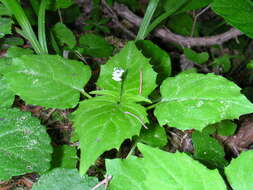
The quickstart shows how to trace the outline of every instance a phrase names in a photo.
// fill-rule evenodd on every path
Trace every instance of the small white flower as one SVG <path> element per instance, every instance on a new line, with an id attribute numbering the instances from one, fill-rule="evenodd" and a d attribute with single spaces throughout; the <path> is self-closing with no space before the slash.
<path id="1" fill-rule="evenodd" d="M 122 76 L 124 72 L 124 69 L 120 68 L 114 68 L 113 74 L 112 75 L 112 79 L 118 82 L 122 80 Z"/>

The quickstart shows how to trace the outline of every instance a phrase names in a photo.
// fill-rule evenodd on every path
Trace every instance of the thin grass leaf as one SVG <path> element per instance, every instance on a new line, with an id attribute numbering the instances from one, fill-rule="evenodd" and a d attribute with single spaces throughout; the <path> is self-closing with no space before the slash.
<path id="1" fill-rule="evenodd" d="M 40 5 L 38 17 L 38 36 L 39 42 L 44 52 L 48 53 L 46 37 L 45 26 L 45 15 L 46 7 L 47 3 L 46 5 L 46 0 L 42 0 Z"/>
<path id="2" fill-rule="evenodd" d="M 171 7 L 172 8 L 168 10 L 159 16 L 149 25 L 147 30 L 147 34 L 149 33 L 155 28 L 163 21 L 174 13 L 185 4 L 185 1 L 181 1 L 177 2 L 175 6 Z"/>
<path id="3" fill-rule="evenodd" d="M 15 17 L 17 21 L 21 27 L 22 28 L 22 32 L 20 32 L 24 37 L 28 39 L 34 49 L 37 54 L 42 54 L 47 53 L 43 51 L 43 49 L 39 43 L 35 34 L 27 17 L 25 14 L 23 9 L 17 1 L 15 0 L 9 1 L 11 0 L 0 0 L 10 11 Z"/>
<path id="4" fill-rule="evenodd" d="M 150 1 L 147 8 L 144 18 L 138 32 L 136 39 L 136 41 L 140 40 L 144 40 L 147 34 L 148 34 L 147 30 L 148 32 L 148 27 L 154 13 L 156 9 L 159 2 L 159 0 L 150 0 Z"/>

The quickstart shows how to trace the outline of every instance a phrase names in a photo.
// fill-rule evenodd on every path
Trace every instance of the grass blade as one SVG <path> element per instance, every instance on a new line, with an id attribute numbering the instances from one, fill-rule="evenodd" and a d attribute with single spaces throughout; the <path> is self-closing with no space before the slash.
<path id="1" fill-rule="evenodd" d="M 145 15 L 139 30 L 136 38 L 136 41 L 145 39 L 146 35 L 148 34 L 147 30 L 150 22 L 155 11 L 159 2 L 159 0 L 150 0 L 150 1 L 147 8 Z"/>
<path id="2" fill-rule="evenodd" d="M 38 16 L 38 36 L 39 42 L 42 48 L 45 53 L 48 53 L 46 37 L 45 24 L 45 17 L 46 7 L 47 3 L 46 5 L 46 0 L 42 0 L 40 6 Z"/>
<path id="3" fill-rule="evenodd" d="M 29 41 L 37 54 L 41 54 L 45 53 L 42 48 L 38 41 L 36 36 L 33 30 L 27 17 L 24 12 L 23 8 L 20 5 L 16 0 L 0 0 L 10 11 L 15 17 L 22 29 L 22 35 L 23 33 L 25 38 L 26 37 Z"/>

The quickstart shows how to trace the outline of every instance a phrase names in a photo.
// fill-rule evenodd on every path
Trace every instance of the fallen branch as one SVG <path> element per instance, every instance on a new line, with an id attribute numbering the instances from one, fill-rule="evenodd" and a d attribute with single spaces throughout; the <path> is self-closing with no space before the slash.
<path id="1" fill-rule="evenodd" d="M 175 43 L 185 47 L 201 46 L 205 46 L 220 45 L 227 41 L 228 41 L 237 37 L 243 34 L 238 30 L 234 28 L 232 28 L 226 32 L 221 34 L 207 37 L 187 37 L 176 34 L 171 31 L 167 28 L 159 28 L 154 31 L 154 36 L 155 36 L 163 40 L 164 42 L 169 43 Z M 136 26 L 140 26 L 142 19 L 129 10 L 126 6 L 121 4 L 115 3 L 113 7 L 113 9 L 116 13 L 119 16 L 127 20 Z"/>

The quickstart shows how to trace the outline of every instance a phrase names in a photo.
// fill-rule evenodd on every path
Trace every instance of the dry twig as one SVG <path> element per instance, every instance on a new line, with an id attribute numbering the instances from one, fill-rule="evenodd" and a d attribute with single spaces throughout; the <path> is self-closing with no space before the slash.
<path id="1" fill-rule="evenodd" d="M 226 32 L 221 34 L 207 37 L 187 37 L 176 34 L 171 31 L 167 28 L 159 28 L 154 31 L 154 36 L 155 36 L 163 40 L 164 42 L 169 43 L 175 43 L 185 47 L 201 46 L 205 46 L 220 45 L 227 41 L 235 38 L 243 34 L 238 30 L 234 28 L 232 28 Z M 140 26 L 142 19 L 129 10 L 126 6 L 121 4 L 115 3 L 113 7 L 113 10 L 121 17 L 127 20 L 136 26 Z"/>

